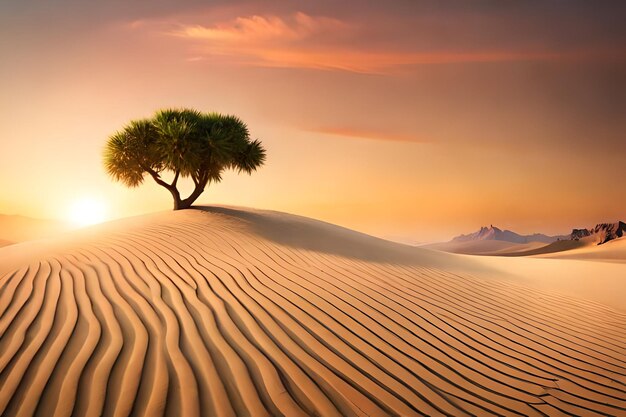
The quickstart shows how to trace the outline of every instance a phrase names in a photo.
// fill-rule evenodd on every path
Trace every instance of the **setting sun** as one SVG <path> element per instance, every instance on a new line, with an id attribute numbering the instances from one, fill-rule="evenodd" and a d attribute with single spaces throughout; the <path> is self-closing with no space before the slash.
<path id="1" fill-rule="evenodd" d="M 92 197 L 82 197 L 82 198 L 75 200 L 70 207 L 67 216 L 69 222 L 76 226 L 81 227 L 100 223 L 106 220 L 106 203 L 100 199 Z"/>

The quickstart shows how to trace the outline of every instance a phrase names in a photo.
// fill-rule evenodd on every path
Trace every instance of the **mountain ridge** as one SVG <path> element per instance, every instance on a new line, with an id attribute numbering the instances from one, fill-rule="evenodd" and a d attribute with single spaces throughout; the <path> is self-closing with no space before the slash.
<path id="1" fill-rule="evenodd" d="M 464 242 L 480 240 L 496 240 L 514 243 L 528 243 L 533 242 L 550 243 L 566 237 L 566 235 L 551 236 L 539 233 L 536 233 L 528 235 L 522 235 L 509 230 L 503 230 L 490 224 L 489 227 L 484 226 L 478 231 L 473 233 L 460 235 L 453 238 L 450 242 Z"/>

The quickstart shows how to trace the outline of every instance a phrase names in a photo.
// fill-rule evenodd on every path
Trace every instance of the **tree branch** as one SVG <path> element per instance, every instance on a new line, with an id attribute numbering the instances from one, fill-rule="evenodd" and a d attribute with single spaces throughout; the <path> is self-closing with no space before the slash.
<path id="1" fill-rule="evenodd" d="M 169 184 L 164 181 L 160 178 L 159 173 L 154 170 L 151 168 L 140 163 L 140 167 L 150 174 L 156 183 L 162 186 L 172 192 L 177 189 L 176 188 L 176 187 Z"/>
<path id="2" fill-rule="evenodd" d="M 203 189 L 205 188 L 209 178 L 209 172 L 207 171 L 205 171 L 202 177 L 199 181 L 198 185 Z"/>
<path id="3" fill-rule="evenodd" d="M 172 187 L 176 188 L 176 187 L 180 172 L 180 170 L 177 170 L 175 173 L 175 175 L 172 183 L 171 184 Z"/>
<path id="4" fill-rule="evenodd" d="M 158 174 L 154 174 L 150 173 L 156 183 L 171 191 L 175 188 L 161 179 Z"/>

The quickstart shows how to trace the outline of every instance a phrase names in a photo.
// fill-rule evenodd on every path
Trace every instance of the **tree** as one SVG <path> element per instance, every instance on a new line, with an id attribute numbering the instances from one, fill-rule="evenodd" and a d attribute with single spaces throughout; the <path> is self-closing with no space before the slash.
<path id="1" fill-rule="evenodd" d="M 119 131 L 110 136 L 104 149 L 104 164 L 106 171 L 113 179 L 133 188 L 142 184 L 147 174 L 159 185 L 167 189 L 174 199 L 174 210 L 189 208 L 211 182 L 221 182 L 223 170 L 232 169 L 250 174 L 263 164 L 266 158 L 266 152 L 258 139 L 251 140 L 246 124 L 235 116 L 215 113 L 203 113 L 189 109 L 168 109 L 157 111 L 152 118 L 131 121 Z M 186 198 L 182 199 L 177 186 L 180 178 L 191 178 L 195 186 L 193 192 Z M 166 182 L 161 176 L 167 170 L 174 175 L 171 183 Z"/>

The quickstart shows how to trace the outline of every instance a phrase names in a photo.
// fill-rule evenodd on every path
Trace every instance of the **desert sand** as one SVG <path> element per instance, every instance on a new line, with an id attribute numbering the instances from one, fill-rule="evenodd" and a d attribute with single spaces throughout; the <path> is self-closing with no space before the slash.
<path id="1" fill-rule="evenodd" d="M 109 223 L 48 241 L 23 243 L 0 249 L 0 415 L 41 416 L 97 415 L 240 416 L 334 416 L 499 415 L 514 416 L 571 415 L 626 415 L 626 302 L 608 296 L 626 290 L 625 264 L 582 260 L 474 257 L 439 252 L 392 243 L 318 221 L 281 213 L 221 207 L 156 214 Z M 603 277 L 610 286 L 594 294 L 570 288 L 569 273 L 589 282 Z M 586 269 L 582 265 L 602 265 L 602 269 Z"/>
<path id="2" fill-rule="evenodd" d="M 437 250 L 451 253 L 477 255 L 489 255 L 512 254 L 539 249 L 546 246 L 546 243 L 538 242 L 518 243 L 496 240 L 477 240 L 473 241 L 463 241 L 459 242 L 455 241 L 446 242 L 424 245 L 425 248 Z"/>
<path id="3" fill-rule="evenodd" d="M 584 242 L 568 250 L 554 251 L 546 251 L 537 255 L 544 258 L 563 259 L 592 260 L 610 262 L 617 262 L 626 263 L 626 238 L 623 237 L 598 245 L 594 242 Z"/>
<path id="4" fill-rule="evenodd" d="M 38 219 L 17 215 L 8 215 L 0 214 L 0 247 L 10 245 L 15 243 L 57 236 L 70 229 L 69 225 L 57 221 Z"/>

